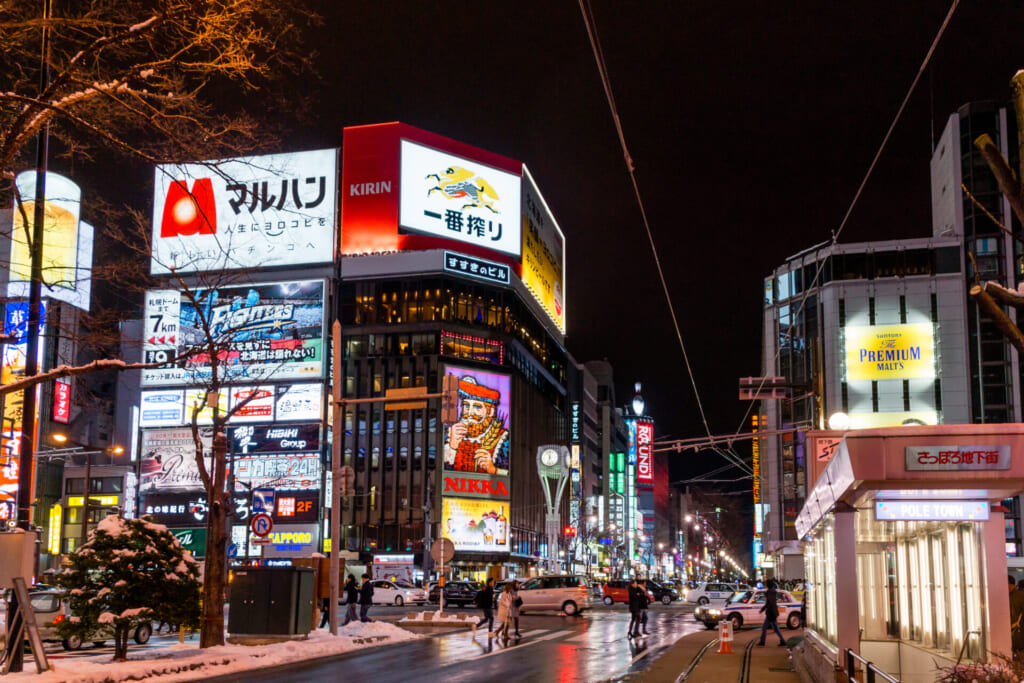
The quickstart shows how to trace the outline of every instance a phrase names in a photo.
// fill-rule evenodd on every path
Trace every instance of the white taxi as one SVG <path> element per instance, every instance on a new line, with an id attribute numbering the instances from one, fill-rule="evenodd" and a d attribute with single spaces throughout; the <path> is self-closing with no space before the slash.
<path id="1" fill-rule="evenodd" d="M 711 582 L 707 582 L 699 584 L 686 592 L 686 601 L 700 605 L 706 605 L 713 600 L 721 600 L 729 598 L 735 592 L 749 590 L 750 586 L 743 584 L 738 584 Z"/>
<path id="2" fill-rule="evenodd" d="M 760 626 L 764 620 L 765 614 L 759 610 L 765 605 L 766 590 L 747 590 L 734 593 L 725 603 L 698 607 L 694 617 L 709 629 L 715 628 L 719 621 L 727 619 L 732 621 L 733 629 L 737 630 L 746 625 Z M 777 603 L 779 611 L 778 623 L 790 629 L 798 629 L 803 623 L 803 607 L 801 602 L 796 600 L 788 591 L 778 590 L 777 595 Z"/>
<path id="3" fill-rule="evenodd" d="M 407 604 L 424 604 L 427 600 L 426 592 L 412 584 L 401 580 L 374 580 L 373 585 L 373 604 L 380 604 L 400 606 Z"/>

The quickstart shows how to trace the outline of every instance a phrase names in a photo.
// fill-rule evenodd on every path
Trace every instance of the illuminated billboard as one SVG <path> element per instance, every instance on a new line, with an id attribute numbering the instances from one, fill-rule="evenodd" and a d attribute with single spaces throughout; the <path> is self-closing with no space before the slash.
<path id="1" fill-rule="evenodd" d="M 94 227 L 80 220 L 81 190 L 72 180 L 48 171 L 46 175 L 46 199 L 44 208 L 43 247 L 42 263 L 43 297 L 66 302 L 88 312 L 90 304 Z M 15 182 L 22 201 L 24 215 L 15 202 L 12 229 L 12 242 L 10 258 L 10 276 L 7 288 L 7 298 L 28 298 L 31 257 L 23 216 L 28 216 L 29 226 L 34 219 L 36 180 L 36 172 L 28 171 L 17 175 Z"/>
<path id="2" fill-rule="evenodd" d="M 322 400 L 323 384 L 303 384 L 264 385 L 259 387 L 243 386 L 225 388 L 219 396 L 219 407 L 223 415 L 230 408 L 235 411 L 228 419 L 229 424 L 274 420 L 280 422 L 322 419 L 323 405 Z M 141 392 L 139 426 L 145 428 L 184 425 L 190 423 L 195 409 L 200 406 L 196 424 L 203 426 L 212 425 L 212 406 L 201 407 L 207 390 L 200 388 L 191 388 L 186 390 L 175 389 L 146 390 Z"/>
<path id="3" fill-rule="evenodd" d="M 471 159 L 435 149 L 403 139 L 400 145 L 401 167 L 400 174 L 399 223 L 400 229 L 467 243 L 517 257 L 521 254 L 521 182 L 519 176 Z"/>
<path id="4" fill-rule="evenodd" d="M 445 497 L 442 506 L 442 535 L 452 542 L 456 551 L 504 553 L 509 552 L 508 532 L 509 528 L 504 505 L 493 501 Z"/>
<path id="5" fill-rule="evenodd" d="M 208 342 L 203 322 L 217 344 L 228 348 L 220 358 L 220 379 L 224 381 L 245 380 L 295 380 L 321 378 L 324 371 L 324 282 L 318 280 L 203 289 L 194 292 L 198 307 L 188 298 L 174 290 L 152 290 L 146 293 L 143 357 L 146 362 L 168 362 L 166 366 L 142 370 L 143 386 L 201 384 L 210 380 L 212 370 L 208 354 L 188 354 Z"/>
<path id="6" fill-rule="evenodd" d="M 635 464 L 635 474 L 631 479 L 648 488 L 654 483 L 653 427 L 653 423 L 647 420 L 626 419 L 627 431 L 627 446 L 629 461 L 631 465 Z"/>
<path id="7" fill-rule="evenodd" d="M 510 378 L 506 375 L 449 365 L 445 371 L 458 377 L 460 403 L 459 420 L 453 424 L 446 426 L 444 445 L 444 475 L 446 479 L 458 480 L 458 494 L 467 497 L 500 498 L 508 496 L 511 441 L 510 406 Z"/>
<path id="8" fill-rule="evenodd" d="M 848 326 L 844 328 L 846 368 L 846 381 L 925 378 L 935 378 L 934 339 L 934 326 L 930 323 L 860 326 Z"/>
<path id="9" fill-rule="evenodd" d="M 183 165 L 160 165 L 155 170 L 151 273 L 156 274 L 178 273 L 297 265 L 332 262 L 334 257 L 336 213 L 337 149 L 239 158 Z"/>
<path id="10" fill-rule="evenodd" d="M 525 165 L 523 169 L 522 250 L 522 282 L 544 309 L 561 332 L 565 334 L 565 264 L 564 235 Z"/>
<path id="11" fill-rule="evenodd" d="M 196 448 L 191 429 L 184 428 L 143 430 L 141 440 L 141 454 L 139 491 L 144 495 L 152 492 L 193 491 L 205 490 L 196 461 Z M 212 443 L 212 428 L 199 429 L 199 436 L 204 455 L 211 453 Z M 204 457 L 208 473 L 211 463 L 211 457 Z"/>
<path id="12" fill-rule="evenodd" d="M 521 247 L 521 162 L 405 124 L 396 122 L 345 128 L 342 155 L 341 228 L 340 253 L 350 255 L 398 251 L 445 249 L 507 265 L 518 275 Z"/>

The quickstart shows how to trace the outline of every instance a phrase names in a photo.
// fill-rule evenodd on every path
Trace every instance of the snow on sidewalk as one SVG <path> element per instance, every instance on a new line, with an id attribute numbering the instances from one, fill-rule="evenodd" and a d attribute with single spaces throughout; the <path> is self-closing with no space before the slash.
<path id="1" fill-rule="evenodd" d="M 117 663 L 110 661 L 110 655 L 49 661 L 53 669 L 40 675 L 35 673 L 35 665 L 30 653 L 25 656 L 25 672 L 4 677 L 4 681 L 31 681 L 35 683 L 97 683 L 132 680 L 152 680 L 170 683 L 198 680 L 256 670 L 405 641 L 417 639 L 421 636 L 384 622 L 354 623 L 339 628 L 339 635 L 335 637 L 325 630 L 313 631 L 306 641 L 292 641 L 258 646 L 228 645 L 200 650 L 197 644 L 175 645 L 165 649 L 135 652 L 129 647 L 129 661 Z"/>

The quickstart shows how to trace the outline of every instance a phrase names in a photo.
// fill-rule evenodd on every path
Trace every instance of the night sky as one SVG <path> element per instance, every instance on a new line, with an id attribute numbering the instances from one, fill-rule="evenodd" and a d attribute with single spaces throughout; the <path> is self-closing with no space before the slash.
<path id="1" fill-rule="evenodd" d="M 760 373 L 762 279 L 790 255 L 829 238 L 839 224 L 951 4 L 945 1 L 895 2 L 627 2 L 600 0 L 591 5 L 629 151 L 712 433 L 735 432 L 747 406 L 738 401 L 737 378 Z M 606 358 L 615 366 L 620 404 L 631 399 L 633 381 L 641 381 L 661 438 L 703 436 L 702 424 L 578 4 L 574 2 L 394 3 L 319 2 L 325 24 L 310 34 L 320 80 L 297 80 L 296 92 L 313 100 L 312 125 L 298 126 L 281 150 L 341 146 L 343 127 L 396 120 L 526 162 L 567 237 L 567 347 L 578 361 Z M 970 100 L 1009 98 L 1009 78 L 1024 62 L 1024 9 L 1018 3 L 978 0 L 960 5 L 841 238 L 843 242 L 930 236 L 929 162 L 932 142 L 956 107 Z"/>

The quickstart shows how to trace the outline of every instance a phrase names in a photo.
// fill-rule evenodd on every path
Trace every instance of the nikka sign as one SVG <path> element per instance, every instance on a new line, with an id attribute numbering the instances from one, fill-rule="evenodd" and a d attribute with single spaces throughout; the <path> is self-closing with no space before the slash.
<path id="1" fill-rule="evenodd" d="M 508 490 L 504 481 L 500 479 L 495 480 L 486 475 L 480 476 L 473 473 L 459 472 L 449 472 L 444 475 L 443 496 L 452 496 L 506 500 L 510 498 Z"/>
<path id="2" fill-rule="evenodd" d="M 653 483 L 654 478 L 653 471 L 654 467 L 653 456 L 653 423 L 639 420 L 636 424 L 637 454 L 637 482 Z"/>

